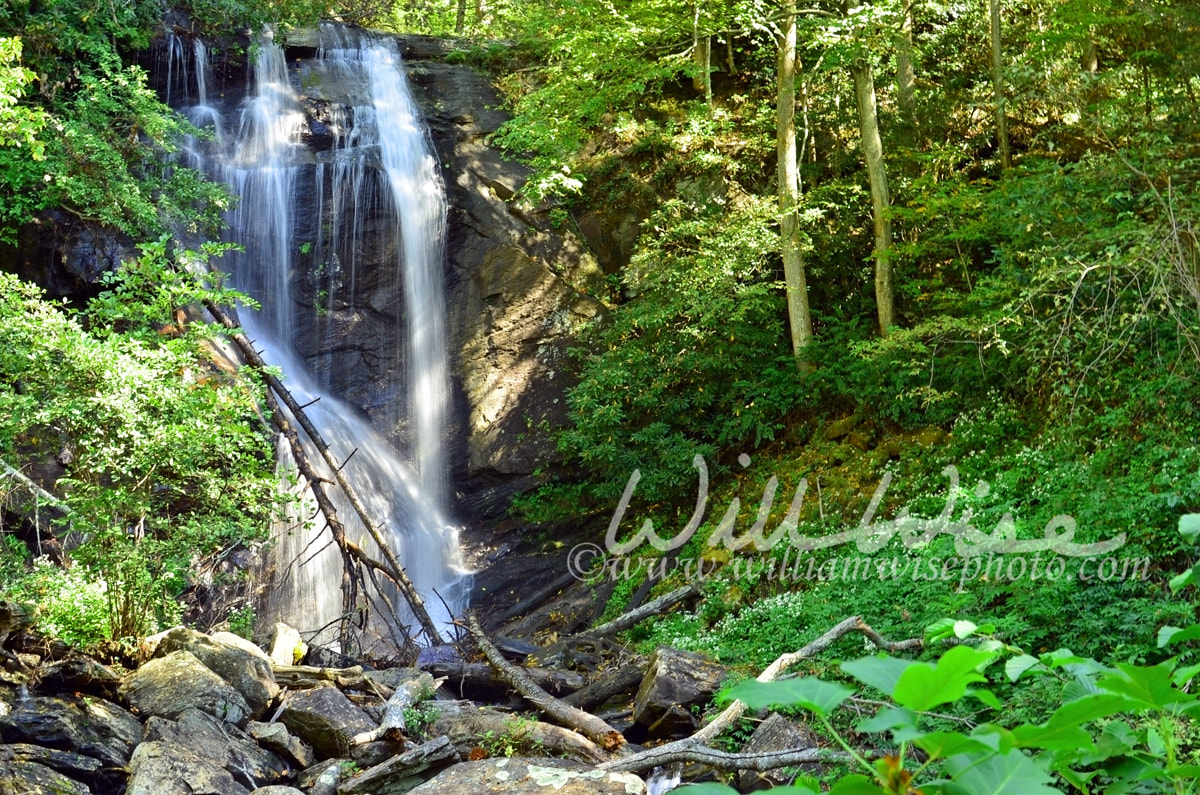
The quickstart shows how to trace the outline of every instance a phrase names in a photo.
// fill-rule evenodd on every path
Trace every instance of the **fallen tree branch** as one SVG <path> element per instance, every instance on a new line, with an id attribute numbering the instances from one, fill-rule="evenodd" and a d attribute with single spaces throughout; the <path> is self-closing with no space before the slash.
<path id="1" fill-rule="evenodd" d="M 225 311 L 211 301 L 206 301 L 205 306 L 215 319 L 227 329 L 230 337 L 260 374 L 264 381 L 287 407 L 321 454 L 336 481 L 382 554 L 389 568 L 389 573 L 405 597 L 413 614 L 432 645 L 442 645 L 443 641 L 413 583 L 381 534 L 375 522 L 371 519 L 353 487 L 342 472 L 328 445 L 291 394 L 267 367 L 263 359 Z"/>
<path id="2" fill-rule="evenodd" d="M 675 762 L 699 762 L 723 770 L 742 770 L 765 771 L 806 763 L 839 762 L 851 759 L 849 755 L 843 752 L 819 748 L 792 749 L 784 751 L 753 753 L 731 753 L 712 749 L 698 743 L 686 743 L 680 747 L 670 744 L 650 749 L 636 755 L 601 764 L 604 769 L 619 772 L 636 772 Z"/>
<path id="3" fill-rule="evenodd" d="M 615 696 L 625 693 L 630 693 L 638 687 L 645 674 L 646 662 L 630 663 L 567 696 L 562 699 L 564 703 L 584 710 L 588 710 L 603 704 Z"/>
<path id="4" fill-rule="evenodd" d="M 688 584 L 657 598 L 606 623 L 579 634 L 594 636 L 605 636 L 615 634 L 631 627 L 648 617 L 657 614 L 694 595 L 699 593 L 700 587 L 698 583 L 693 582 Z"/>
<path id="5" fill-rule="evenodd" d="M 486 663 L 477 663 L 438 661 L 418 666 L 423 670 L 428 672 L 435 677 L 445 677 L 449 684 L 461 692 L 482 690 L 487 691 L 506 690 L 510 688 L 511 684 Z M 585 681 L 583 676 L 577 672 L 546 668 L 536 668 L 522 667 L 521 670 L 540 687 L 552 695 L 572 693 L 583 688 Z"/>
<path id="6" fill-rule="evenodd" d="M 611 726 L 593 715 L 563 702 L 547 693 L 532 680 L 522 669 L 506 660 L 503 655 L 487 638 L 474 615 L 468 615 L 468 626 L 480 649 L 491 664 L 522 696 L 548 717 L 578 732 L 609 752 L 618 750 L 625 742 L 623 735 Z"/>

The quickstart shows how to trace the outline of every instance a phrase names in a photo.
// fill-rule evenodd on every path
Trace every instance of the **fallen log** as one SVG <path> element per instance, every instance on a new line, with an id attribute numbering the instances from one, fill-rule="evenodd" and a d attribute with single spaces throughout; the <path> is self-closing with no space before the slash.
<path id="1" fill-rule="evenodd" d="M 468 615 L 468 626 L 480 649 L 491 664 L 520 694 L 546 716 L 578 732 L 609 752 L 618 751 L 625 743 L 623 735 L 611 726 L 593 715 L 563 702 L 552 696 L 539 686 L 520 668 L 507 661 L 485 635 L 474 615 Z"/>
<path id="2" fill-rule="evenodd" d="M 605 703 L 618 695 L 631 693 L 639 687 L 645 672 L 645 662 L 625 664 L 615 671 L 562 698 L 562 702 L 583 710 L 590 710 Z"/>
<path id="3" fill-rule="evenodd" d="M 477 707 L 472 704 L 463 705 L 455 702 L 433 702 L 440 714 L 429 730 L 438 736 L 447 736 L 465 758 L 476 748 L 487 753 L 504 752 L 510 747 L 514 751 L 533 756 L 559 755 L 594 765 L 609 759 L 600 747 L 575 731 L 548 723 Z"/>
<path id="4" fill-rule="evenodd" d="M 689 743 L 685 741 L 683 745 L 670 744 L 649 749 L 636 755 L 601 764 L 604 769 L 620 772 L 635 772 L 676 762 L 699 762 L 723 770 L 742 770 L 765 771 L 807 763 L 834 762 L 843 762 L 851 759 L 850 755 L 844 752 L 818 748 L 795 749 L 787 751 L 756 753 L 732 753 L 716 750 L 697 743 Z"/>
<path id="5" fill-rule="evenodd" d="M 496 673 L 494 669 L 486 663 L 474 663 L 447 661 L 436 661 L 418 666 L 435 677 L 444 677 L 448 686 L 463 695 L 468 691 L 502 692 L 512 689 L 512 684 Z M 526 675 L 543 689 L 554 695 L 566 695 L 584 687 L 586 679 L 579 673 L 546 668 L 522 668 Z"/>
<path id="6" fill-rule="evenodd" d="M 659 597 L 604 624 L 592 628 L 581 634 L 596 636 L 603 636 L 612 635 L 629 628 L 652 615 L 656 615 L 694 595 L 699 593 L 700 587 L 699 583 L 690 583 Z"/>

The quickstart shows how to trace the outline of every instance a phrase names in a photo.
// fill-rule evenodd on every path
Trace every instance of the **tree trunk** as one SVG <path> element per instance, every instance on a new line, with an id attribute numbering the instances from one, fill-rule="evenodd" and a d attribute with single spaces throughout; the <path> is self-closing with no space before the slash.
<path id="1" fill-rule="evenodd" d="M 462 36 L 464 32 L 465 28 L 466 0 L 458 0 L 456 12 L 455 35 L 458 36 Z"/>
<path id="2" fill-rule="evenodd" d="M 989 0 L 991 52 L 992 56 L 992 78 L 994 90 L 994 99 L 997 137 L 1001 160 L 1002 168 L 1008 170 L 1011 166 L 1011 156 L 1006 118 L 1005 87 L 1002 52 L 1000 0 Z"/>
<path id="3" fill-rule="evenodd" d="M 786 7 L 787 16 L 778 56 L 777 147 L 777 166 L 778 198 L 781 217 L 781 251 L 783 261 L 790 333 L 793 351 L 798 360 L 802 359 L 804 349 L 810 344 L 813 334 L 805 271 L 801 248 L 797 207 L 800 193 L 795 127 L 797 22 L 795 0 L 788 0 Z"/>
<path id="4" fill-rule="evenodd" d="M 912 58 L 913 43 L 912 34 L 913 21 L 912 0 L 906 0 L 903 7 L 900 33 L 897 43 L 896 61 L 897 77 L 897 98 L 903 124 L 906 130 L 914 131 L 916 127 L 915 100 L 914 93 L 915 76 Z"/>
<path id="5" fill-rule="evenodd" d="M 890 198 L 880 133 L 873 77 L 869 64 L 860 64 L 852 68 L 857 103 L 863 151 L 869 178 L 873 212 L 876 304 L 880 335 L 885 337 L 894 320 L 894 290 L 891 259 L 892 233 L 889 214 Z"/>

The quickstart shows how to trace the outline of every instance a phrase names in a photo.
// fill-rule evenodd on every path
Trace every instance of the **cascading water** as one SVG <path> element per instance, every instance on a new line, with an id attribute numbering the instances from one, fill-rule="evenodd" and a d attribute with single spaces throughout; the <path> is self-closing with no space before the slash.
<path id="1" fill-rule="evenodd" d="M 240 312 L 247 334 L 285 374 L 290 388 L 310 416 L 345 467 L 345 473 L 414 582 L 435 622 L 444 625 L 464 604 L 468 583 L 459 563 L 457 532 L 445 516 L 447 479 L 442 440 L 448 390 L 442 285 L 446 207 L 439 173 L 393 41 L 325 25 L 317 58 L 289 71 L 283 50 L 267 38 L 257 50 L 249 96 L 233 113 L 210 107 L 203 73 L 197 80 L 198 96 L 184 110 L 196 124 L 215 128 L 215 147 L 184 147 L 197 164 L 229 184 L 240 204 L 229 216 L 231 239 L 245 248 L 232 258 L 234 284 L 261 303 L 261 312 Z M 370 292 L 364 301 L 398 330 L 388 370 L 407 381 L 408 406 L 390 406 L 382 423 L 404 439 L 412 466 L 352 408 L 324 394 L 339 377 L 338 353 L 301 354 L 292 343 L 302 323 L 328 323 L 332 314 L 344 314 L 342 326 L 353 330 L 358 317 L 348 309 L 358 292 Z M 309 506 L 279 536 L 275 559 L 282 576 L 268 599 L 269 612 L 309 633 L 325 628 L 316 641 L 330 643 L 343 609 L 341 588 L 342 560 L 318 514 Z M 301 139 L 309 128 L 297 89 L 302 81 L 307 95 L 327 102 L 325 124 L 335 143 L 316 155 Z M 400 624 L 406 624 L 404 603 L 386 589 L 373 597 L 374 634 L 387 634 L 394 605 Z M 363 544 L 365 533 L 350 505 L 338 503 L 338 513 L 351 540 Z M 362 261 L 364 248 L 389 252 L 391 274 L 367 273 L 379 265 Z M 304 272 L 322 286 L 305 305 L 298 296 Z M 196 47 L 195 72 L 204 73 L 205 49 Z M 403 307 L 391 306 L 385 296 L 403 293 Z"/>

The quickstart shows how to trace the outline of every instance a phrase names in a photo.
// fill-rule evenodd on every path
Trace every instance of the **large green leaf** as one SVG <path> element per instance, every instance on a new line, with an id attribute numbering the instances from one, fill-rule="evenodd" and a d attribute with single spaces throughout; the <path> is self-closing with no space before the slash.
<path id="1" fill-rule="evenodd" d="M 1137 704 L 1123 695 L 1112 693 L 1093 693 L 1065 703 L 1057 709 L 1045 725 L 1049 728 L 1064 728 L 1081 726 L 1095 719 L 1137 708 Z"/>
<path id="2" fill-rule="evenodd" d="M 854 689 L 840 684 L 825 682 L 817 678 L 806 677 L 769 682 L 747 681 L 725 691 L 724 698 L 740 700 L 752 709 L 761 709 L 771 706 L 798 706 L 827 717 L 833 710 L 854 693 Z"/>
<path id="3" fill-rule="evenodd" d="M 1029 748 L 1057 749 L 1092 748 L 1091 736 L 1077 724 L 1067 723 L 1056 725 L 1046 723 L 1039 725 L 1024 724 L 1012 730 L 1019 746 Z"/>
<path id="4" fill-rule="evenodd" d="M 1113 673 L 1100 677 L 1099 686 L 1108 692 L 1126 696 L 1137 701 L 1146 707 L 1154 709 L 1164 709 L 1176 705 L 1197 701 L 1196 696 L 1179 690 L 1174 685 L 1174 660 L 1168 660 L 1155 666 L 1135 666 L 1127 664 L 1118 664 L 1119 673 Z"/>
<path id="5" fill-rule="evenodd" d="M 915 661 L 899 659 L 885 655 L 879 655 L 841 663 L 841 669 L 855 678 L 887 695 L 891 696 L 900 678 L 907 669 L 915 665 L 924 665 Z"/>
<path id="6" fill-rule="evenodd" d="M 881 795 L 884 791 L 876 783 L 866 776 L 859 774 L 855 774 L 840 779 L 831 789 L 829 795 Z M 776 793 L 779 790 L 771 790 Z"/>
<path id="7" fill-rule="evenodd" d="M 991 654 L 983 652 L 965 646 L 957 646 L 945 653 L 937 662 L 936 666 L 925 663 L 916 663 L 905 669 L 896 683 L 892 696 L 900 704 L 919 711 L 927 710 L 944 703 L 951 703 L 962 698 L 971 684 L 986 680 L 977 669 L 995 657 Z"/>
<path id="8" fill-rule="evenodd" d="M 1179 643 L 1191 640 L 1200 639 L 1200 624 L 1194 624 L 1186 628 L 1181 628 L 1167 625 L 1160 628 L 1158 635 L 1158 647 L 1162 648 L 1173 643 Z"/>
<path id="9" fill-rule="evenodd" d="M 1184 537 L 1190 541 L 1195 542 L 1200 538 L 1200 513 L 1191 513 L 1180 516 L 1178 523 L 1178 530 Z"/>
<path id="10" fill-rule="evenodd" d="M 970 795 L 1059 795 L 1061 791 L 1050 786 L 1051 776 L 1037 763 L 1019 750 L 1014 749 L 1004 754 L 992 754 L 981 758 L 977 755 L 959 755 L 946 760 L 945 766 L 959 790 Z"/>

